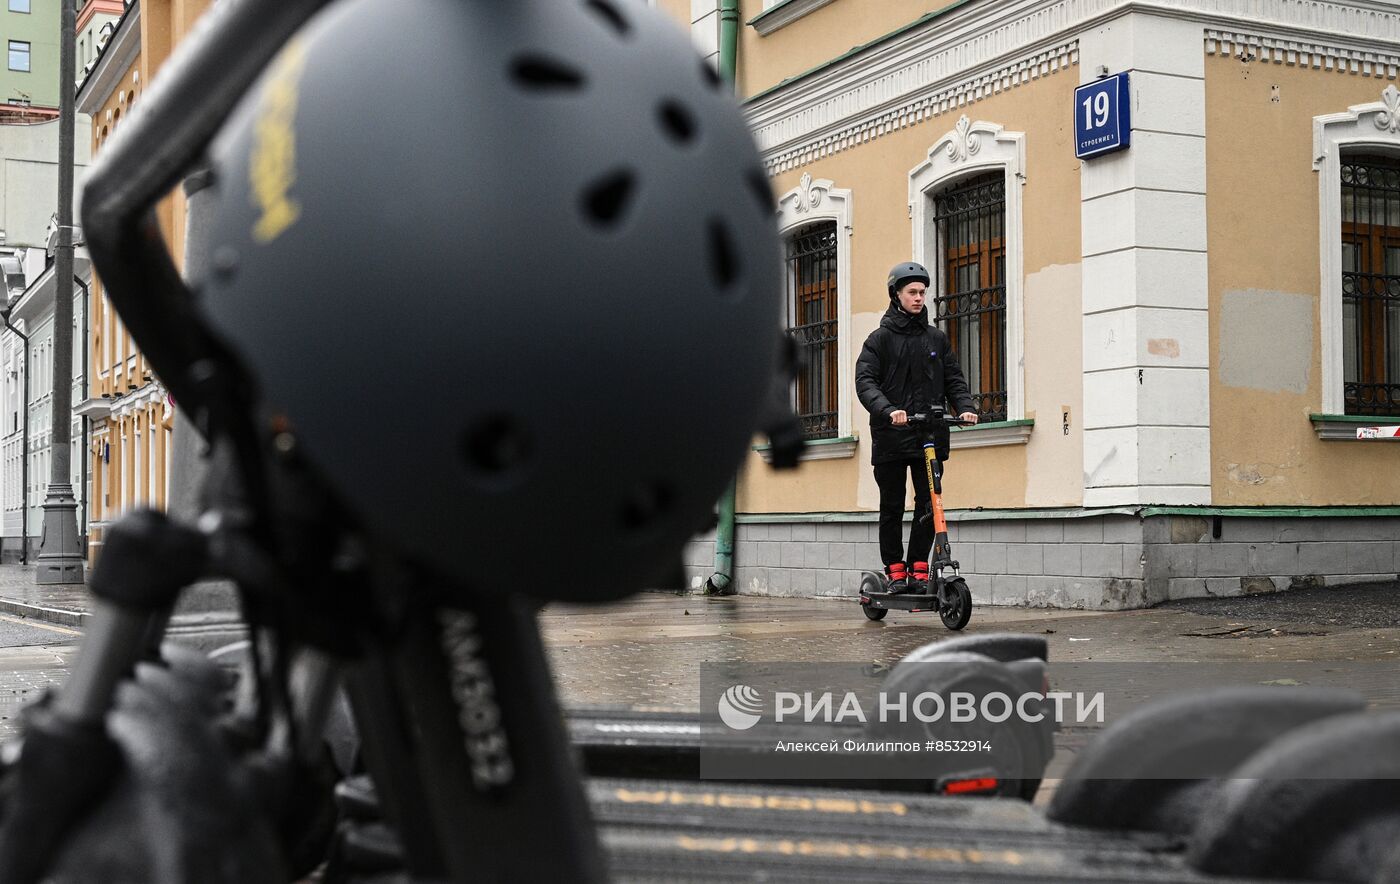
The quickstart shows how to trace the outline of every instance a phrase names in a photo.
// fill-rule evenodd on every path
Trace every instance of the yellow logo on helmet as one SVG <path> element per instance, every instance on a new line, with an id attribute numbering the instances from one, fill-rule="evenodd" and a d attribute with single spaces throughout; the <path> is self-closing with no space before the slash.
<path id="1" fill-rule="evenodd" d="M 255 130 L 249 171 L 252 203 L 262 212 L 253 229 L 254 238 L 261 243 L 270 243 L 298 219 L 301 206 L 288 195 L 296 180 L 296 148 L 294 122 L 298 99 L 299 80 L 305 65 L 305 46 L 299 41 L 292 41 L 282 52 L 265 90 Z"/>

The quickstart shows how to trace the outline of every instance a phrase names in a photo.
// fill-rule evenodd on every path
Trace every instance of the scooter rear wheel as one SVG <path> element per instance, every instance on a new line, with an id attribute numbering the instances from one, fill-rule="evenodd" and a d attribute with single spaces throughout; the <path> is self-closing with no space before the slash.
<path id="1" fill-rule="evenodd" d="M 952 597 L 952 605 L 940 611 L 940 617 L 943 623 L 948 629 L 956 631 L 964 628 L 970 620 L 972 609 L 972 601 L 970 591 L 965 582 L 962 578 L 956 578 L 948 582 L 946 588 Z"/>
<path id="2" fill-rule="evenodd" d="M 880 576 L 867 571 L 863 576 L 860 585 L 860 593 L 863 599 L 871 593 L 882 593 L 887 592 L 887 584 Z M 876 608 L 868 604 L 862 603 L 861 607 L 866 617 L 873 622 L 881 620 L 888 614 L 888 609 L 882 608 Z"/>

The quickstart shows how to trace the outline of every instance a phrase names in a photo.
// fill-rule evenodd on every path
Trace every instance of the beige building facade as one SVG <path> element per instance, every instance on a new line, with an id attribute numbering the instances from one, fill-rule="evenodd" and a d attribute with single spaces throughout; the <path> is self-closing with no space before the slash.
<path id="1" fill-rule="evenodd" d="M 771 177 L 777 224 L 785 242 L 790 327 L 808 358 L 792 395 L 809 433 L 809 458 L 797 473 L 771 473 L 757 444 L 740 482 L 735 578 L 741 592 L 853 596 L 862 570 L 879 569 L 868 416 L 854 395 L 854 357 L 888 305 L 883 279 L 890 265 L 913 258 L 930 268 L 932 304 L 976 393 L 982 424 L 956 432 L 945 488 L 956 555 L 979 601 L 1113 609 L 1173 598 L 1259 592 L 1303 584 L 1395 578 L 1400 562 L 1400 445 L 1356 440 L 1356 427 L 1400 423 L 1400 10 L 1372 2 L 1041 0 L 887 3 L 864 0 L 743 0 L 736 83 Z M 1126 73 L 1130 122 L 1128 148 L 1084 159 L 1076 157 L 1077 88 Z M 703 55 L 719 42 L 717 2 L 660 3 L 689 29 Z M 701 537 L 687 555 L 692 584 L 708 577 L 714 543 Z"/>
<path id="2" fill-rule="evenodd" d="M 94 559 L 100 552 L 104 528 L 133 507 L 166 508 L 169 498 L 175 405 L 105 297 L 100 276 L 94 281 L 89 308 L 89 357 L 91 361 L 88 396 L 74 411 L 90 419 L 91 510 L 88 539 L 89 558 Z M 78 111 L 91 115 L 93 154 L 98 155 L 142 96 L 145 86 L 209 4 L 209 0 L 132 0 L 99 46 L 99 54 L 91 61 L 78 94 Z M 184 253 L 186 206 L 184 195 L 177 191 L 157 206 L 157 214 L 177 265 Z"/>

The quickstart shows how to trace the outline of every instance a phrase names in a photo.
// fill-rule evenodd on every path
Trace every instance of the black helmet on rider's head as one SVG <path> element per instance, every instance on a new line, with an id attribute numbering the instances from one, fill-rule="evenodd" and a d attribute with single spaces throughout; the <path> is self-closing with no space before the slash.
<path id="1" fill-rule="evenodd" d="M 514 0 L 508 3 L 341 0 L 309 23 L 244 99 L 210 149 L 213 172 L 207 222 L 209 265 L 194 280 L 205 320 L 253 379 L 266 419 L 290 426 L 300 455 L 377 540 L 396 553 L 470 589 L 495 592 L 520 588 L 546 598 L 601 599 L 632 593 L 675 561 L 684 542 L 710 519 L 713 506 L 748 450 L 779 361 L 781 266 L 767 176 L 735 100 L 674 24 L 643 5 L 604 0 Z"/>
<path id="2" fill-rule="evenodd" d="M 930 277 L 923 265 L 913 262 L 903 262 L 892 267 L 888 275 L 887 282 L 888 292 L 891 299 L 895 298 L 900 290 L 908 283 L 914 281 L 920 281 L 927 286 L 930 282 Z"/>

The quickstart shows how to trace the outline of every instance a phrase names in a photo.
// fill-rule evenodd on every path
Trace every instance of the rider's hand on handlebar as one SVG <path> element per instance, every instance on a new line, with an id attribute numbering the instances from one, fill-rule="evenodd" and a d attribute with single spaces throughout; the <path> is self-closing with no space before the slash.
<path id="1" fill-rule="evenodd" d="M 890 415 L 890 419 L 893 425 L 898 426 L 905 426 L 908 422 L 908 416 L 906 410 L 895 410 Z"/>

